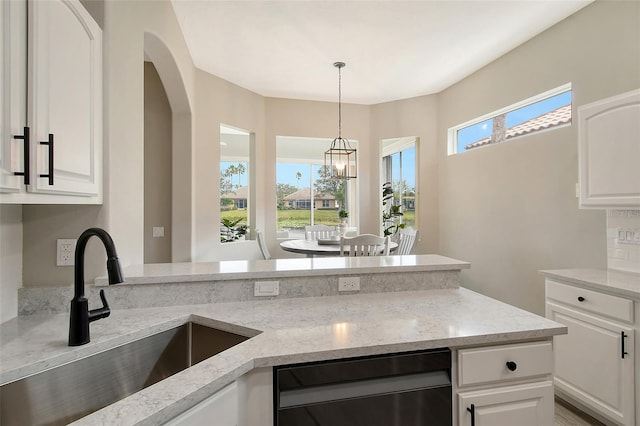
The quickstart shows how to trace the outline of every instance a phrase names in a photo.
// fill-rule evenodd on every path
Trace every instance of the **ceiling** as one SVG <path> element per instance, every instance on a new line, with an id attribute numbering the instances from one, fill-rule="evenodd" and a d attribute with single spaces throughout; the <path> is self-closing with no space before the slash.
<path id="1" fill-rule="evenodd" d="M 476 71 L 526 41 L 589 4 L 592 0 L 478 0 L 400 1 L 326 0 L 322 1 L 288 0 L 265 1 L 171 0 L 196 67 L 264 96 L 336 102 L 338 95 L 338 70 L 332 66 L 335 61 L 347 62 L 342 71 L 342 100 L 349 103 L 372 104 L 430 94 L 439 92 Z"/>

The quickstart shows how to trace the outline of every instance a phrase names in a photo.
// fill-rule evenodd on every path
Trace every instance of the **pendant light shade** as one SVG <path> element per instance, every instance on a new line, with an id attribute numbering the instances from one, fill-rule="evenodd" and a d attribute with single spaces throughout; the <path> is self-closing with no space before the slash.
<path id="1" fill-rule="evenodd" d="M 324 165 L 327 172 L 327 177 L 331 179 L 352 179 L 357 177 L 357 153 L 356 149 L 352 148 L 348 140 L 341 137 L 341 69 L 345 66 L 345 62 L 335 62 L 334 65 L 338 69 L 339 79 L 339 85 L 338 124 L 338 137 L 333 140 L 330 149 L 325 152 L 324 157 Z"/>

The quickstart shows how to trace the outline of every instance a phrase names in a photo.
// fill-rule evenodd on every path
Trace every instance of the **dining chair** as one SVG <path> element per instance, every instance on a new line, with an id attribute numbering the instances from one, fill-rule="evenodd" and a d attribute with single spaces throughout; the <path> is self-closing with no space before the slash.
<path id="1" fill-rule="evenodd" d="M 340 256 L 368 256 L 389 255 L 390 241 L 389 236 L 383 237 L 371 234 L 362 234 L 354 237 L 342 237 L 340 241 Z"/>
<path id="2" fill-rule="evenodd" d="M 417 241 L 418 235 L 418 230 L 411 227 L 405 227 L 407 228 L 400 229 L 395 240 L 398 244 L 398 248 L 394 252 L 394 254 L 399 255 L 406 255 L 411 254 L 414 248 Z"/>
<path id="3" fill-rule="evenodd" d="M 335 226 L 321 225 L 313 225 L 311 226 L 305 226 L 305 239 L 309 240 L 328 239 L 337 236 L 337 230 Z"/>
<path id="4" fill-rule="evenodd" d="M 256 230 L 256 236 L 259 247 L 265 260 L 267 260 L 271 258 L 271 256 L 266 243 L 264 235 L 261 230 Z"/>

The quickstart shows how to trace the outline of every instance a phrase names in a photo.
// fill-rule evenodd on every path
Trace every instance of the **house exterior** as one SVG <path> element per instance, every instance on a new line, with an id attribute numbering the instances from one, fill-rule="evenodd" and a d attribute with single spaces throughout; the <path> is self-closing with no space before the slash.
<path id="1" fill-rule="evenodd" d="M 503 129 L 504 134 L 498 139 L 501 141 L 506 141 L 516 137 L 523 136 L 535 131 L 544 130 L 571 123 L 572 119 L 572 105 L 568 104 L 560 107 L 507 129 Z M 492 142 L 492 137 L 487 137 L 472 143 L 465 146 L 465 150 L 468 150 L 497 142 Z"/>
<path id="2" fill-rule="evenodd" d="M 294 209 L 310 209 L 312 205 L 311 194 L 310 188 L 303 188 L 293 193 L 288 195 L 283 198 L 285 208 Z M 338 204 L 334 196 L 329 194 L 317 194 L 313 193 L 313 209 L 338 209 Z"/>
<path id="3" fill-rule="evenodd" d="M 235 209 L 246 209 L 248 205 L 248 191 L 249 189 L 246 185 L 237 189 L 233 192 L 223 194 L 221 197 L 221 204 L 224 199 L 233 201 L 231 205 L 221 205 L 221 210 L 228 210 L 231 206 Z"/>

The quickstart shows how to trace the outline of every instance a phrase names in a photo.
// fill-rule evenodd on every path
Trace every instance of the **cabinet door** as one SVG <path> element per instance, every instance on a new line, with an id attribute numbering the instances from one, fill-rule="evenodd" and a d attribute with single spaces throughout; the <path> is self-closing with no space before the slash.
<path id="1" fill-rule="evenodd" d="M 29 120 L 32 126 L 32 143 L 35 172 L 28 191 L 91 196 L 100 194 L 102 175 L 102 33 L 99 27 L 78 0 L 49 0 L 28 2 L 29 28 Z M 50 133 L 53 139 L 53 150 L 41 142 L 48 142 Z M 40 176 L 53 173 L 53 184 L 46 178 Z M 50 171 L 51 152 L 53 152 L 53 165 Z"/>
<path id="2" fill-rule="evenodd" d="M 185 412 L 165 424 L 165 426 L 206 426 L 214 424 L 217 426 L 238 426 L 238 395 L 236 382 L 234 382 Z"/>
<path id="3" fill-rule="evenodd" d="M 575 398 L 598 412 L 622 425 L 634 425 L 634 329 L 582 312 L 547 302 L 547 317 L 568 326 L 568 334 L 556 337 L 554 341 L 555 367 L 555 384 L 557 388 Z"/>
<path id="4" fill-rule="evenodd" d="M 0 70 L 0 192 L 19 192 L 24 186 L 24 177 L 15 175 L 14 172 L 25 172 L 24 140 L 16 139 L 13 135 L 23 135 L 23 128 L 27 123 L 26 112 L 26 2 L 7 1 L 0 4 L 0 60 L 2 66 Z"/>
<path id="5" fill-rule="evenodd" d="M 469 426 L 473 424 L 477 426 L 548 426 L 554 424 L 554 400 L 553 383 L 548 381 L 527 384 L 458 393 L 458 412 L 459 426 Z"/>
<path id="6" fill-rule="evenodd" d="M 637 163 L 640 152 L 640 89 L 583 106 L 578 109 L 580 207 L 617 208 L 640 208 L 640 168 Z"/>

